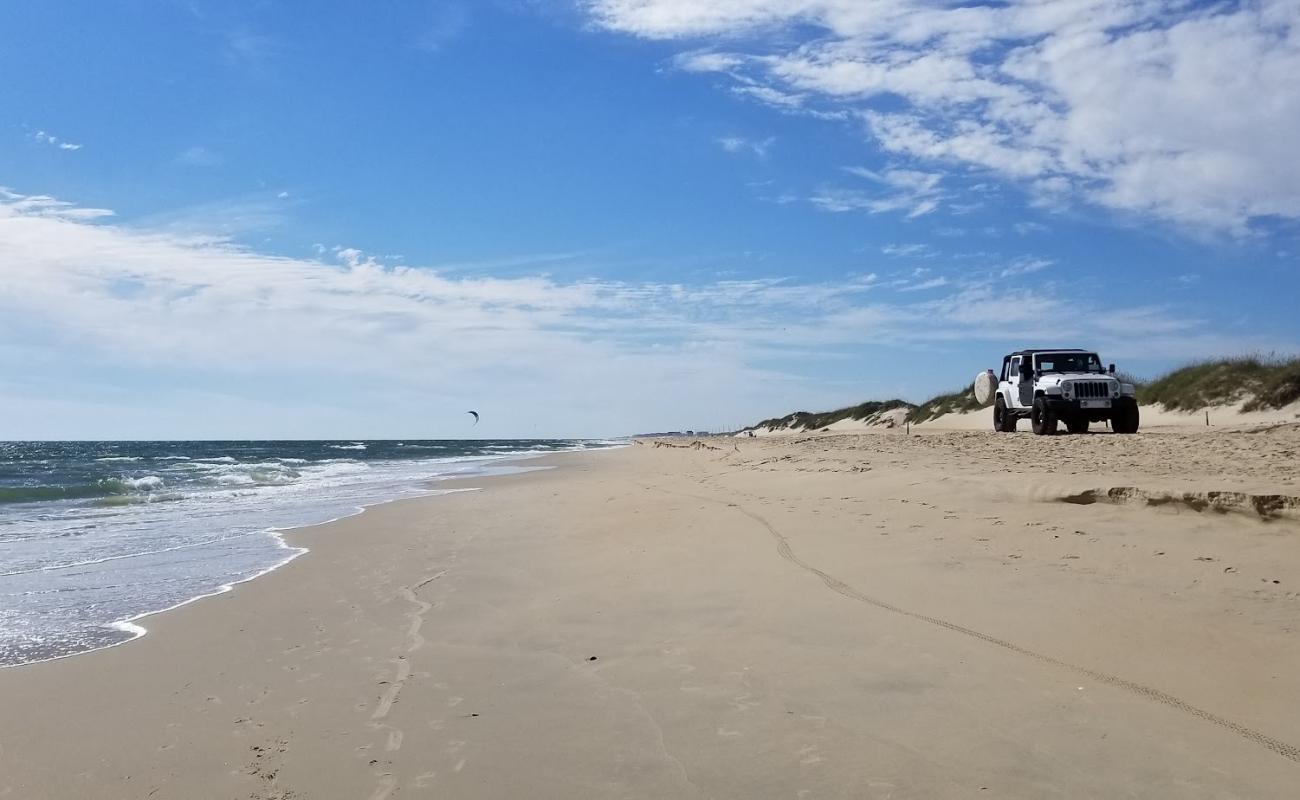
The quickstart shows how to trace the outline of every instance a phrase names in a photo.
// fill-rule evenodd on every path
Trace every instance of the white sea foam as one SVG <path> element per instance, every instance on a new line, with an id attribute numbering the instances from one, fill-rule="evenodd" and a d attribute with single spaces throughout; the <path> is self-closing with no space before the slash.
<path id="1" fill-rule="evenodd" d="M 116 495 L 100 498 L 94 504 L 101 507 L 108 507 L 181 501 L 187 498 L 185 494 L 177 492 L 122 495 Z"/>
<path id="2" fill-rule="evenodd" d="M 4 577 L 44 572 L 52 572 L 74 568 L 90 566 L 116 561 L 187 550 L 208 546 L 232 539 L 243 537 L 258 533 L 258 531 L 249 531 L 221 537 L 151 550 L 146 550 L 65 563 L 56 563 L 28 569 L 5 572 L 0 572 L 0 577 Z"/>
<path id="3" fill-rule="evenodd" d="M 118 479 L 121 483 L 130 488 L 135 490 L 146 491 L 155 490 L 161 488 L 165 485 L 165 481 L 162 477 L 154 475 L 149 475 L 136 478 L 127 477 Z"/>

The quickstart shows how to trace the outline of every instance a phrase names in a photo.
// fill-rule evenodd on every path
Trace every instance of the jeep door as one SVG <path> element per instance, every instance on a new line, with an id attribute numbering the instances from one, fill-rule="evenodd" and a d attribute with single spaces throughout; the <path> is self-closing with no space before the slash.
<path id="1" fill-rule="evenodd" d="M 1018 400 L 1018 405 L 1023 408 L 1028 408 L 1032 406 L 1034 397 L 1033 356 L 1026 356 L 1017 366 L 1019 383 L 1018 388 L 1019 395 Z"/>
<path id="2" fill-rule="evenodd" d="M 1020 407 L 1024 406 L 1020 399 L 1024 395 L 1020 387 L 1022 378 L 1021 367 L 1022 360 L 1020 356 L 1013 356 L 1007 368 L 1006 378 L 1010 385 L 1009 395 L 1006 399 L 1006 403 L 1012 407 Z M 1030 394 L 1032 400 L 1032 388 Z"/>

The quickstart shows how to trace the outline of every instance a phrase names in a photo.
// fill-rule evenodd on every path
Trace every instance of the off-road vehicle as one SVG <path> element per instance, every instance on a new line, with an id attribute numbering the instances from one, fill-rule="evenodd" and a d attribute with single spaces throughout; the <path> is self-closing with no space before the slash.
<path id="1" fill-rule="evenodd" d="M 1069 433 L 1087 433 L 1092 422 L 1108 422 L 1114 433 L 1135 434 L 1139 426 L 1139 414 L 1135 386 L 1116 379 L 1114 363 L 1105 370 L 1097 353 L 1076 349 L 1028 349 L 1012 353 L 1004 357 L 994 399 L 994 430 L 1001 432 L 1013 432 L 1019 419 L 1030 418 L 1033 433 L 1041 435 L 1054 435 L 1058 430 L 1058 421 L 1064 422 Z"/>

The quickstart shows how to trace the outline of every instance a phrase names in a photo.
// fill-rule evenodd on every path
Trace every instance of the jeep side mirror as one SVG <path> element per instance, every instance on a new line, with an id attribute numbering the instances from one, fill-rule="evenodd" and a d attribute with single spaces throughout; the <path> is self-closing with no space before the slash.
<path id="1" fill-rule="evenodd" d="M 1109 366 L 1109 372 L 1110 374 L 1114 374 L 1116 370 L 1116 366 L 1113 362 Z"/>

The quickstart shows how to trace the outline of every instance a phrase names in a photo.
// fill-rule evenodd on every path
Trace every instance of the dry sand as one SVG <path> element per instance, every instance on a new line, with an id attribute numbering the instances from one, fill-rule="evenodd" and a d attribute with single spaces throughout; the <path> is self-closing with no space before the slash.
<path id="1" fill-rule="evenodd" d="M 557 469 L 477 482 L 479 491 L 395 503 L 290 536 L 312 552 L 276 572 L 222 595 L 146 620 L 150 635 L 125 646 L 60 661 L 0 671 L 0 798 L 847 798 L 1291 798 L 1300 784 L 1300 598 L 1299 427 L 1260 430 L 1057 437 L 961 432 L 710 441 L 700 448 L 637 446 L 618 451 L 553 457 Z"/>

